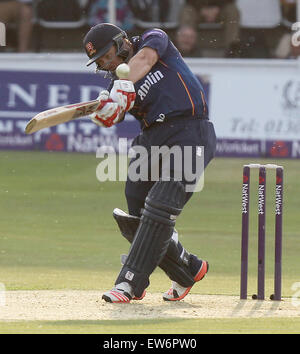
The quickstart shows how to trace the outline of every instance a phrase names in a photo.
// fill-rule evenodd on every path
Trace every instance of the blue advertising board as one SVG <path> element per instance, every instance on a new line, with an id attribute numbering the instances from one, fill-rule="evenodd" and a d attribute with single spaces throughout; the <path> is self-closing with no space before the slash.
<path id="1" fill-rule="evenodd" d="M 107 88 L 110 80 L 100 75 L 88 73 L 39 72 L 34 71 L 0 71 L 0 149 L 30 150 L 44 150 L 90 152 L 95 152 L 98 146 L 108 145 L 118 149 L 118 139 L 125 136 L 129 142 L 139 133 L 139 123 L 128 113 L 125 121 L 108 129 L 99 127 L 92 122 L 86 117 L 81 118 L 68 123 L 45 129 L 31 135 L 26 135 L 24 131 L 27 123 L 33 116 L 40 112 L 51 108 L 73 103 L 88 101 L 96 98 L 101 90 Z"/>
<path id="2" fill-rule="evenodd" d="M 26 135 L 24 131 L 27 123 L 32 117 L 40 112 L 51 108 L 74 103 L 88 101 L 96 98 L 100 91 L 108 87 L 110 80 L 101 74 L 77 72 L 47 71 L 31 71 L 0 70 L 0 149 L 80 152 L 91 153 L 96 152 L 98 147 L 111 146 L 118 153 L 120 149 L 120 138 L 127 138 L 126 150 L 130 145 L 133 139 L 140 131 L 139 123 L 128 113 L 123 122 L 108 128 L 99 127 L 85 117 L 50 128 L 44 129 L 31 135 Z M 300 142 L 233 139 L 218 139 L 216 155 L 227 157 L 300 157 Z M 211 85 L 209 77 L 198 77 L 204 88 L 209 103 Z"/>

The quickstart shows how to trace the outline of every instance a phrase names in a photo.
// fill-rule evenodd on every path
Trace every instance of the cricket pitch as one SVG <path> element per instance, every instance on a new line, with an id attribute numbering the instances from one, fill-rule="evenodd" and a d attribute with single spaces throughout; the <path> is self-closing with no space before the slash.
<path id="1" fill-rule="evenodd" d="M 237 296 L 209 295 L 189 294 L 184 301 L 176 302 L 166 302 L 162 300 L 162 293 L 148 293 L 142 301 L 133 301 L 127 304 L 110 304 L 101 299 L 102 292 L 98 291 L 74 290 L 47 290 L 31 291 L 19 290 L 19 291 L 6 291 L 5 305 L 0 307 L 0 321 L 29 321 L 38 320 L 42 321 L 73 320 L 116 320 L 174 318 L 196 319 L 201 318 L 223 318 L 296 317 L 300 316 L 300 307 L 294 307 L 290 298 L 285 298 L 280 302 L 267 300 L 263 301 L 241 300 Z"/>

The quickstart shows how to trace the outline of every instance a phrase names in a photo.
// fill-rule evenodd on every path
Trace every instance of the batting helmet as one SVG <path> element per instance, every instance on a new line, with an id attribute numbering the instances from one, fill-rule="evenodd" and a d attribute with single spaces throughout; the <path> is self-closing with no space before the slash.
<path id="1" fill-rule="evenodd" d="M 84 38 L 83 43 L 87 54 L 90 59 L 87 63 L 87 67 L 88 66 L 95 62 L 98 58 L 105 54 L 115 43 L 117 50 L 116 55 L 121 57 L 126 60 L 129 54 L 128 50 L 124 48 L 123 38 L 128 38 L 127 33 L 115 25 L 108 23 L 101 23 L 91 28 Z"/>

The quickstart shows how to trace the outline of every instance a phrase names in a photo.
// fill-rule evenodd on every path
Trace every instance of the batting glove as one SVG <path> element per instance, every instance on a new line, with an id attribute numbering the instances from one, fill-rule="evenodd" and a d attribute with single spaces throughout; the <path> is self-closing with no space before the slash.
<path id="1" fill-rule="evenodd" d="M 110 98 L 114 101 L 118 103 L 123 113 L 124 112 L 129 111 L 134 105 L 135 100 L 136 96 L 135 89 L 133 84 L 132 81 L 121 79 L 123 80 L 115 80 L 112 88 L 110 94 Z"/>
<path id="2" fill-rule="evenodd" d="M 105 90 L 100 93 L 100 94 L 97 99 L 101 102 L 100 103 L 97 109 L 94 113 L 90 115 L 90 119 L 96 124 L 99 126 L 104 127 L 110 127 L 119 121 L 120 109 L 119 105 L 118 103 L 113 101 L 109 96 L 109 92 Z"/>

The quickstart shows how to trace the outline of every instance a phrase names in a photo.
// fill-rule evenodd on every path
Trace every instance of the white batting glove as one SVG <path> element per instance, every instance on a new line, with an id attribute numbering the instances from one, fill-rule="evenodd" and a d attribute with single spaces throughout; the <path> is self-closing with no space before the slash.
<path id="1" fill-rule="evenodd" d="M 104 127 L 110 127 L 119 121 L 120 109 L 118 103 L 113 101 L 109 96 L 109 92 L 107 90 L 103 90 L 99 95 L 97 99 L 101 102 L 98 103 L 100 103 L 98 108 L 94 113 L 89 116 L 92 121 L 99 126 Z"/>
<path id="2" fill-rule="evenodd" d="M 109 91 L 107 90 L 102 90 L 99 94 L 97 98 L 97 100 L 104 100 L 109 98 Z"/>
<path id="3" fill-rule="evenodd" d="M 114 101 L 118 103 L 123 113 L 124 112 L 129 111 L 134 105 L 135 100 L 136 96 L 135 89 L 132 81 L 121 79 L 123 80 L 115 80 L 112 88 L 110 92 L 110 98 Z"/>

